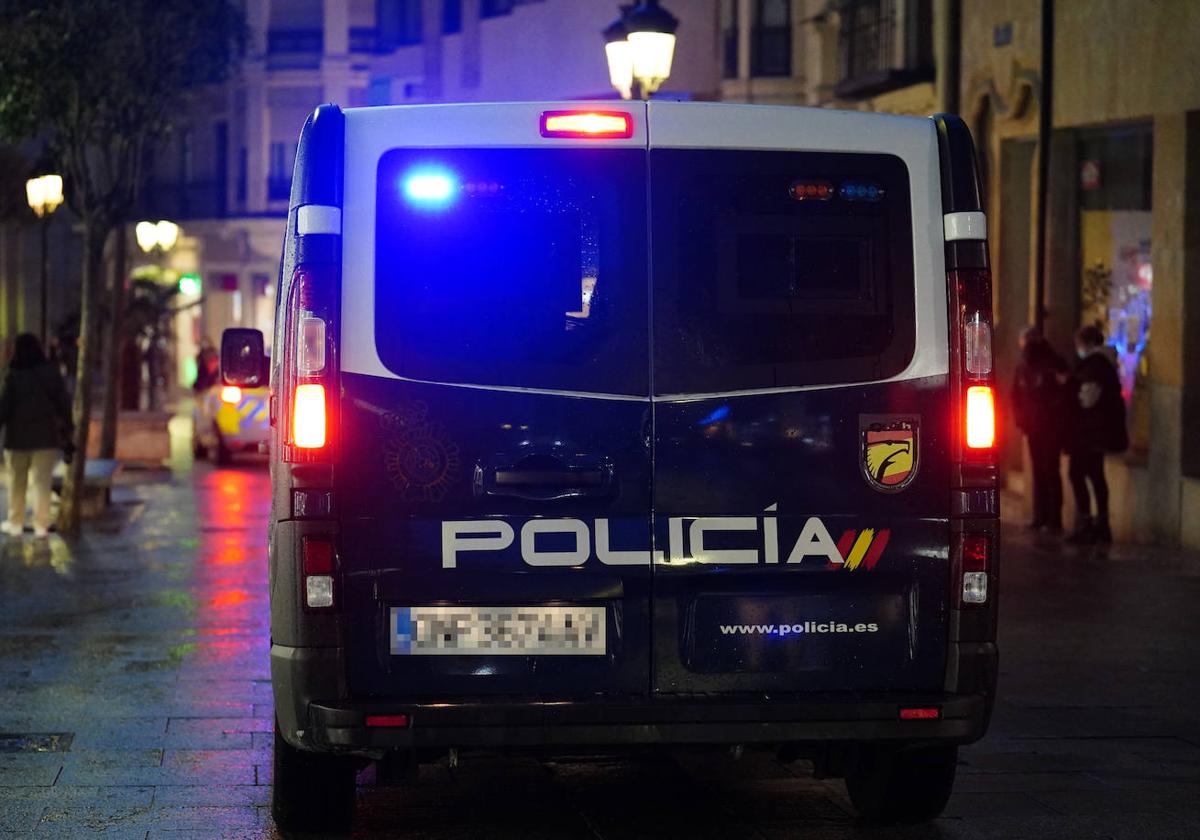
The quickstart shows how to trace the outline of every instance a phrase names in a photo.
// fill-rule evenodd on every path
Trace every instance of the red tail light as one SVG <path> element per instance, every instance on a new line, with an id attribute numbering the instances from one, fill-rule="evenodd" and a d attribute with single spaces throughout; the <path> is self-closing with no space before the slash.
<path id="1" fill-rule="evenodd" d="M 996 430 L 996 411 L 993 385 L 992 322 L 992 296 L 990 271 L 986 269 L 959 269 L 950 272 L 948 279 L 951 298 L 950 325 L 953 387 L 955 394 L 955 413 L 961 420 L 959 435 L 960 460 L 964 462 L 989 465 L 995 462 Z"/>
<path id="2" fill-rule="evenodd" d="M 968 386 L 966 398 L 965 442 L 968 449 L 991 449 L 995 443 L 995 411 L 993 390 L 991 386 L 977 386 Z"/>
<path id="3" fill-rule="evenodd" d="M 293 397 L 292 432 L 292 442 L 296 447 L 304 449 L 318 449 L 324 447 L 326 442 L 326 397 L 324 385 L 315 383 L 304 383 L 296 386 Z"/>
<path id="4" fill-rule="evenodd" d="M 334 415 L 328 402 L 336 394 L 337 354 L 336 328 L 338 297 L 337 269 L 331 265 L 300 265 L 295 269 L 288 297 L 284 341 L 283 376 L 283 460 L 294 463 L 327 462 L 333 435 Z"/>

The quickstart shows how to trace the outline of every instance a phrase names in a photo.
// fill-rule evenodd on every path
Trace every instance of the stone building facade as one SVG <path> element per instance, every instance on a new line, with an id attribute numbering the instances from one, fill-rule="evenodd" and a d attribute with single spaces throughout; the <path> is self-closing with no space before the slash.
<path id="1" fill-rule="evenodd" d="M 1007 389 L 1017 357 L 1017 335 L 1038 313 L 1036 277 L 1039 131 L 1043 83 L 1042 14 L 1047 8 L 1053 27 L 1045 253 L 1044 328 L 1052 343 L 1069 359 L 1074 329 L 1088 322 L 1102 326 L 1121 369 L 1133 442 L 1129 452 L 1108 457 L 1113 527 L 1118 539 L 1200 547 L 1200 437 L 1188 432 L 1200 425 L 1200 82 L 1194 44 L 1200 43 L 1200 2 L 1181 0 L 722 0 L 719 10 L 724 99 L 925 114 L 943 110 L 961 113 L 975 134 L 985 183 L 993 264 L 998 382 Z M 1004 417 L 1002 466 L 1009 489 L 1027 497 L 1025 453 L 1019 431 Z"/>

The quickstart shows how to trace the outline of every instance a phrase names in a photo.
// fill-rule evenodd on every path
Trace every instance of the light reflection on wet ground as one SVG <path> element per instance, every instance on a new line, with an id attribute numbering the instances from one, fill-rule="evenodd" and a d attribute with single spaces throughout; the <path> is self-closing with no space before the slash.
<path id="1" fill-rule="evenodd" d="M 1193 710 L 1200 683 L 1197 562 L 1193 555 L 1120 547 L 1107 556 L 1066 551 L 1013 532 L 1006 543 L 1003 698 L 989 739 L 963 751 L 958 789 L 945 818 L 931 825 L 882 834 L 856 824 L 839 782 L 814 781 L 806 764 L 786 766 L 753 751 L 737 762 L 726 754 L 682 753 L 634 758 L 560 761 L 466 756 L 459 767 L 424 766 L 417 781 L 398 787 L 376 786 L 371 768 L 360 776 L 358 836 L 445 838 L 806 837 L 1200 837 L 1200 724 Z M 0 546 L 0 831 L 21 837 L 273 837 L 269 808 L 271 707 L 265 545 L 269 482 L 261 464 L 192 469 L 183 452 L 171 473 L 137 475 L 138 484 L 117 487 L 114 517 L 92 527 L 74 549 L 58 539 L 10 541 Z"/>

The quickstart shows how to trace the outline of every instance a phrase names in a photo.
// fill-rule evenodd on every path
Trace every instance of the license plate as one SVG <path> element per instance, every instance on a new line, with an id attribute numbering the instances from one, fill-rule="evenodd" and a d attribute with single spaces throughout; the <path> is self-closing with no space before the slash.
<path id="1" fill-rule="evenodd" d="M 513 607 L 420 606 L 391 608 L 390 617 L 390 651 L 394 655 L 604 655 L 606 651 L 606 607 L 561 607 L 543 606 Z"/>

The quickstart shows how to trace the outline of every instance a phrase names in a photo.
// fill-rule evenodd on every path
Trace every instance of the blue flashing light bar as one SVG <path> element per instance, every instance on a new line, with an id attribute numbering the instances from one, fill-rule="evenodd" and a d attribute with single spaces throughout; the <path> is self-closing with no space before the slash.
<path id="1" fill-rule="evenodd" d="M 874 184 L 866 183 L 847 182 L 841 185 L 839 193 L 842 198 L 854 201 L 879 201 L 884 195 L 884 189 Z"/>
<path id="2" fill-rule="evenodd" d="M 405 198 L 411 203 L 431 208 L 445 206 L 454 200 L 459 190 L 459 185 L 454 175 L 444 170 L 434 169 L 424 169 L 411 172 L 403 178 L 402 187 Z"/>

